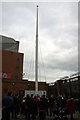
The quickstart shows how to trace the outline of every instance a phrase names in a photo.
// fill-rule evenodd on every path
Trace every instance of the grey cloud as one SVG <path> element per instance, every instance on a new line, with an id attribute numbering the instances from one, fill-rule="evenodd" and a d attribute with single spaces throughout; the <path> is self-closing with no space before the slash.
<path id="1" fill-rule="evenodd" d="M 60 56 L 56 55 L 52 54 L 54 55 L 51 54 L 52 57 L 48 56 L 47 59 L 48 57 L 47 64 L 46 62 L 47 68 L 49 68 L 47 67 L 54 69 L 59 69 L 69 71 L 67 70 L 72 71 L 77 71 L 78 69 L 78 57 L 77 53 L 75 54 L 71 53 L 67 55 L 66 53 L 65 55 L 61 57 L 62 56 L 58 55 Z"/>
<path id="2" fill-rule="evenodd" d="M 77 31 L 78 33 L 77 26 L 78 22 L 77 11 L 77 4 L 75 3 L 49 3 L 45 2 L 47 3 L 39 3 L 39 48 L 41 43 L 42 55 L 43 55 L 44 67 L 41 61 L 40 54 L 41 54 L 39 50 L 39 66 L 41 70 L 39 70 L 39 79 L 43 80 L 45 79 L 44 70 L 45 69 L 46 78 L 47 82 L 49 82 L 53 81 L 61 76 L 63 76 L 77 71 L 77 68 L 78 50 Z M 34 79 L 34 68 L 35 50 L 35 46 L 36 26 L 36 3 L 27 3 L 21 2 L 23 3 L 3 3 L 2 8 L 2 20 L 3 34 L 15 38 L 16 40 L 20 40 L 20 52 L 23 52 L 24 54 L 24 69 L 26 79 L 29 75 L 30 79 Z M 32 71 L 29 70 L 32 63 L 31 70 Z"/>
<path id="3" fill-rule="evenodd" d="M 67 41 L 72 41 L 70 42 L 72 43 L 67 45 L 69 48 L 69 46 L 72 47 L 72 45 L 71 44 L 75 45 L 73 44 L 76 43 L 77 45 L 77 39 L 76 41 L 77 37 L 78 27 L 77 23 L 78 25 L 77 21 L 78 17 L 77 12 L 77 5 L 76 8 L 74 3 L 69 3 L 71 4 L 67 3 L 57 3 L 59 4 L 54 5 L 56 4 L 53 4 L 53 7 L 49 8 L 50 10 L 46 9 L 49 7 L 46 7 L 46 4 L 44 8 L 46 8 L 41 14 L 40 19 L 41 17 L 40 25 L 43 30 L 42 32 L 44 32 L 44 34 L 49 34 L 52 38 L 54 43 L 52 44 L 56 44 L 60 47 L 61 46 L 60 42 L 58 44 L 58 41 L 60 41 L 64 43 L 66 42 L 66 44 L 69 42 Z M 67 12 L 68 9 L 70 9 L 70 12 Z M 66 41 L 64 40 L 67 39 Z M 75 8 L 75 12 L 74 10 Z M 51 10 L 51 12 L 49 11 Z M 64 47 L 63 45 L 62 47 Z"/>

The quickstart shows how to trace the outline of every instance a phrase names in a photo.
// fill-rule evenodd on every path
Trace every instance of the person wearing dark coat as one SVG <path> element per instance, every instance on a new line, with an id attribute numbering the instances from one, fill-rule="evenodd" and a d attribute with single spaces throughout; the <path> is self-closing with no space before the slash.
<path id="1" fill-rule="evenodd" d="M 66 108 L 67 100 L 65 93 L 62 98 L 62 108 Z"/>
<path id="2" fill-rule="evenodd" d="M 51 95 L 49 99 L 49 104 L 50 114 L 50 118 L 52 115 L 52 113 L 54 117 L 54 103 L 55 99 L 53 95 Z"/>
<path id="3" fill-rule="evenodd" d="M 32 116 L 32 120 L 34 120 L 34 108 L 35 110 L 34 105 L 34 101 L 29 95 L 28 93 L 27 96 L 27 97 L 25 101 L 25 112 L 26 120 L 30 120 L 30 116 Z"/>
<path id="4" fill-rule="evenodd" d="M 45 105 L 45 116 L 48 115 L 48 100 L 45 95 L 41 96 L 43 97 L 43 101 Z"/>
<path id="5" fill-rule="evenodd" d="M 17 118 L 18 113 L 18 109 L 19 101 L 18 94 L 15 94 L 15 96 L 13 96 L 13 109 L 12 114 L 12 118 Z"/>
<path id="6" fill-rule="evenodd" d="M 46 107 L 44 102 L 44 98 L 42 97 L 41 96 L 39 103 L 39 114 L 40 120 L 44 120 L 45 118 L 45 107 Z"/>
<path id="7" fill-rule="evenodd" d="M 57 98 L 56 103 L 57 101 L 57 108 L 62 108 L 63 104 L 62 96 L 60 94 Z"/>
<path id="8" fill-rule="evenodd" d="M 10 92 L 9 91 L 8 96 L 5 96 L 2 100 L 2 120 L 10 120 L 10 112 L 12 111 L 13 103 L 12 93 Z"/>
<path id="9" fill-rule="evenodd" d="M 35 119 L 38 114 L 38 105 L 39 101 L 37 100 L 36 96 L 34 96 L 33 101 L 34 101 L 33 108 L 34 109 L 33 114 L 33 115 Z"/>
<path id="10" fill-rule="evenodd" d="M 31 104 L 30 106 L 31 103 L 30 102 L 31 100 L 29 95 L 27 94 L 25 102 L 25 114 L 26 120 L 30 120 L 30 108 Z"/>

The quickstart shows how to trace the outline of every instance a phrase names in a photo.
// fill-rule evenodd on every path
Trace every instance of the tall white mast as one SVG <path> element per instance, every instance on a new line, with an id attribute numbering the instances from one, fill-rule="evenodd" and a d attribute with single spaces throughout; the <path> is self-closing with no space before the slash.
<path id="1" fill-rule="evenodd" d="M 38 4 L 37 6 L 37 13 L 36 26 L 36 43 L 35 54 L 36 52 L 35 57 L 35 94 L 38 94 Z"/>

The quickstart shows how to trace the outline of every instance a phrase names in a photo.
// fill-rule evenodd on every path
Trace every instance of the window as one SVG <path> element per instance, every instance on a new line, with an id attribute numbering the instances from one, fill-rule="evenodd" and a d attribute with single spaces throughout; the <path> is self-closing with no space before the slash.
<path id="1" fill-rule="evenodd" d="M 19 79 L 19 76 L 17 75 L 14 77 L 17 79 Z"/>
<path id="2" fill-rule="evenodd" d="M 19 66 L 16 66 L 16 69 L 19 70 Z"/>
<path id="3" fill-rule="evenodd" d="M 19 62 L 20 60 L 21 59 L 17 58 L 16 61 Z"/>

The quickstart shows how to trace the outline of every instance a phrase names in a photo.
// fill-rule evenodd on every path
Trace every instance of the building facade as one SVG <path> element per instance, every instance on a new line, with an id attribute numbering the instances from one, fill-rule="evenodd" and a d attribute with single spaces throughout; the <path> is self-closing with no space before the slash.
<path id="1" fill-rule="evenodd" d="M 2 77 L 2 95 L 7 94 L 12 88 L 12 92 L 13 90 L 15 92 L 17 88 L 17 85 L 15 89 L 14 85 L 16 81 L 16 83 L 20 82 L 18 83 L 22 82 L 22 78 L 23 68 L 23 58 L 24 54 L 22 53 L 7 51 L 3 50 L 2 53 L 2 72 L 0 76 Z"/>
<path id="2" fill-rule="evenodd" d="M 4 36 L 1 37 L 0 35 L 0 43 L 2 43 L 2 47 L 0 47 L 0 51 L 2 63 L 0 60 L 1 64 L 1 68 L 2 68 L 0 71 L 0 79 L 2 79 L 2 96 L 5 96 L 9 93 L 7 92 L 12 92 L 13 94 L 13 95 L 17 93 L 19 93 L 23 91 L 24 92 L 26 90 L 35 90 L 35 81 L 33 81 L 23 80 L 23 65 L 24 55 L 23 53 L 19 53 L 18 51 L 19 47 L 19 42 L 14 40 L 13 38 L 9 38 Z M 45 82 L 39 82 L 39 90 L 42 90 L 47 92 L 48 94 L 47 90 L 48 92 L 48 84 Z"/>
<path id="3" fill-rule="evenodd" d="M 4 50 L 8 51 L 17 52 L 19 51 L 19 41 L 17 41 L 14 39 L 10 37 L 5 37 L 7 36 L 0 35 L 0 50 Z"/>
<path id="4" fill-rule="evenodd" d="M 52 84 L 50 84 L 48 89 L 49 91 L 48 90 L 49 94 L 49 95 L 54 94 L 55 98 L 56 97 L 60 95 L 66 94 L 66 96 L 72 96 L 74 98 L 80 98 L 80 75 L 79 74 L 76 76 L 74 76 L 70 78 L 62 80 L 58 80 L 56 81 Z"/>

